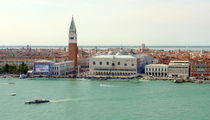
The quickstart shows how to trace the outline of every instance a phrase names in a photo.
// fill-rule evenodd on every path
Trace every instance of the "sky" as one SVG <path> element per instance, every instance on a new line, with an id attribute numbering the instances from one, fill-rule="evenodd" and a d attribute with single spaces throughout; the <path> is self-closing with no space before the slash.
<path id="1" fill-rule="evenodd" d="M 78 41 L 78 45 L 87 45 L 91 46 L 100 45 L 118 45 L 122 46 L 133 45 L 137 46 L 144 42 L 147 45 L 156 45 L 154 46 L 167 45 L 197 46 L 201 45 L 210 46 L 210 0 L 0 0 L 0 45 L 47 45 L 51 46 L 58 45 L 68 45 L 68 31 L 72 16 L 73 14 L 77 29 Z"/>

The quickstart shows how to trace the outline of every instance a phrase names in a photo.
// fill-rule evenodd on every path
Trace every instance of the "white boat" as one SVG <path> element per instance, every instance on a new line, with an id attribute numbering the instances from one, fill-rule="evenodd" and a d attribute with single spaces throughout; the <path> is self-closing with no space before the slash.
<path id="1" fill-rule="evenodd" d="M 11 93 L 11 96 L 16 96 L 16 93 Z"/>
<path id="2" fill-rule="evenodd" d="M 18 77 L 21 79 L 23 79 L 27 77 L 27 75 L 23 74 L 22 74 Z"/>

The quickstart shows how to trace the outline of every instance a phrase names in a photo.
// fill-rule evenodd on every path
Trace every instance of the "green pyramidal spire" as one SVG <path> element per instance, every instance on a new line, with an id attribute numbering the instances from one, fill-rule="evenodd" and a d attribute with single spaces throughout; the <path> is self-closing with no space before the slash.
<path id="1" fill-rule="evenodd" d="M 76 28 L 73 16 L 72 15 L 71 25 L 70 26 L 70 30 L 76 30 Z"/>

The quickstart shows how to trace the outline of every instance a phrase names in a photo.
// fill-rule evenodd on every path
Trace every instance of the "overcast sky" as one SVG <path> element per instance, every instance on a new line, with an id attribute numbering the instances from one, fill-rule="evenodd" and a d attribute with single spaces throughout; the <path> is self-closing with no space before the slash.
<path id="1" fill-rule="evenodd" d="M 0 45 L 67 45 L 68 41 L 68 31 L 72 15 L 74 15 L 75 23 L 77 28 L 78 40 L 78 45 L 139 45 L 144 42 L 147 45 L 206 45 L 210 46 L 210 0 L 0 0 Z"/>

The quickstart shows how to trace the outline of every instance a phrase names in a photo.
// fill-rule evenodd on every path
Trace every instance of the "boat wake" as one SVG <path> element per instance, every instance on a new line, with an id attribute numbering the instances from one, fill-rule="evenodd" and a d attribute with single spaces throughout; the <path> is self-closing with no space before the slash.
<path id="1" fill-rule="evenodd" d="M 9 83 L 0 83 L 2 85 L 7 85 Z"/>
<path id="2" fill-rule="evenodd" d="M 49 101 L 55 103 L 62 102 L 67 102 L 74 101 L 78 101 L 78 99 L 59 99 L 57 100 L 51 100 Z"/>
<path id="3" fill-rule="evenodd" d="M 151 80 L 138 80 L 141 82 L 149 82 Z"/>
<path id="4" fill-rule="evenodd" d="M 6 85 L 10 84 L 11 85 L 16 84 L 12 82 L 8 82 L 10 83 L 0 83 L 0 85 Z"/>
<path id="5" fill-rule="evenodd" d="M 123 87 L 121 86 L 117 86 L 105 84 L 100 84 L 100 87 Z"/>

